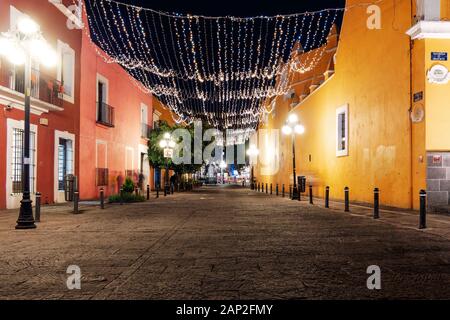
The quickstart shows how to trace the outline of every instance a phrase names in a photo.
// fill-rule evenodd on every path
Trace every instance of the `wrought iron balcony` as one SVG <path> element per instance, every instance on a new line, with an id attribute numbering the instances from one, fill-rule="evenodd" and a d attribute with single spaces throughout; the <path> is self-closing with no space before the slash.
<path id="1" fill-rule="evenodd" d="M 31 73 L 31 97 L 47 104 L 55 106 L 60 109 L 63 107 L 63 96 L 64 88 L 60 81 L 56 80 L 56 79 L 37 70 L 33 69 Z M 14 99 L 14 92 L 23 98 L 25 90 L 25 74 L 24 67 L 14 66 L 4 59 L 0 59 L 0 87 L 5 89 L 2 90 L 2 97 L 11 98 L 11 102 L 20 101 L 20 99 Z"/>
<path id="2" fill-rule="evenodd" d="M 142 123 L 141 126 L 141 137 L 146 139 L 150 138 L 150 136 L 152 128 L 151 126 L 145 123 Z"/>
<path id="3" fill-rule="evenodd" d="M 103 102 L 97 102 L 97 123 L 110 127 L 114 127 L 114 108 L 111 106 Z"/>

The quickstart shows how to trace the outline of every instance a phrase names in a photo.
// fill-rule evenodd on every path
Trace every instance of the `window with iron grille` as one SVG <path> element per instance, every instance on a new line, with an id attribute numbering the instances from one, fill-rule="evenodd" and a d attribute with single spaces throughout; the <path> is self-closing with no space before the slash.
<path id="1" fill-rule="evenodd" d="M 108 168 L 96 168 L 96 182 L 97 186 L 107 186 L 108 184 L 108 180 L 109 172 Z"/>
<path id="2" fill-rule="evenodd" d="M 24 134 L 24 130 L 17 128 L 13 128 L 12 141 L 12 161 L 11 165 L 12 191 L 13 194 L 21 194 L 23 190 L 23 179 L 22 175 L 23 163 L 23 154 Z M 30 192 L 34 194 L 35 168 L 35 151 L 36 153 L 35 144 L 35 133 L 30 131 Z"/>
<path id="3" fill-rule="evenodd" d="M 337 109 L 336 114 L 336 125 L 337 133 L 336 131 L 337 139 L 337 143 L 336 154 L 338 157 L 347 156 L 349 155 L 349 132 L 348 109 L 348 105 L 346 105 Z"/>
<path id="4" fill-rule="evenodd" d="M 66 175 L 73 174 L 73 151 L 72 140 L 60 138 L 58 148 L 58 190 L 64 190 L 64 180 Z"/>

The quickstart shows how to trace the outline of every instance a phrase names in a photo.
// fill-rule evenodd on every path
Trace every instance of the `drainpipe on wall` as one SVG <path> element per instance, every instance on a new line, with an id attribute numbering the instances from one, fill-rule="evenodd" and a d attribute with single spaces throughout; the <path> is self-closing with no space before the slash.
<path id="1" fill-rule="evenodd" d="M 414 209 L 414 162 L 413 141 L 414 143 L 413 134 L 413 125 L 412 121 L 411 116 L 409 117 L 410 131 L 410 149 L 411 153 L 410 160 L 411 180 L 410 189 L 410 205 L 411 209 Z M 410 84 L 409 99 L 410 106 L 409 111 L 409 116 L 413 111 L 413 55 L 414 41 L 410 36 L 409 41 L 409 49 L 410 67 L 409 74 L 410 72 L 409 86 Z M 413 7 L 413 0 L 411 0 L 411 4 L 410 9 L 411 10 L 410 15 L 411 27 L 415 21 Z"/>

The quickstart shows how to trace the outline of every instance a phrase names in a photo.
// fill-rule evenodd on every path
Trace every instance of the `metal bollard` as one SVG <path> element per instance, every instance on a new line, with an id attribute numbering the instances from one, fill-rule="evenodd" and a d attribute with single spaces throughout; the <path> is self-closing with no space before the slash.
<path id="1" fill-rule="evenodd" d="M 289 198 L 292 199 L 292 185 L 290 185 L 289 188 Z"/>
<path id="2" fill-rule="evenodd" d="M 285 195 L 285 186 L 283 183 L 282 188 L 282 196 L 284 199 Z"/>
<path id="3" fill-rule="evenodd" d="M 121 188 L 120 191 L 120 205 L 123 205 L 123 195 L 124 191 L 123 193 L 123 188 Z"/>
<path id="4" fill-rule="evenodd" d="M 164 197 L 168 196 L 167 195 L 167 187 L 165 184 L 164 189 Z"/>
<path id="5" fill-rule="evenodd" d="M 78 204 L 79 198 L 79 192 L 77 191 L 75 191 L 73 197 L 74 208 L 74 212 L 72 213 L 77 214 L 79 213 L 79 208 Z"/>
<path id="6" fill-rule="evenodd" d="M 160 189 L 159 185 L 157 185 L 156 192 L 156 198 L 159 198 L 159 187 Z"/>
<path id="7" fill-rule="evenodd" d="M 101 209 L 104 209 L 104 190 L 102 187 L 100 190 L 100 203 Z"/>
<path id="8" fill-rule="evenodd" d="M 147 185 L 147 200 L 150 200 L 150 185 Z"/>
<path id="9" fill-rule="evenodd" d="M 273 193 L 273 186 L 271 182 L 270 187 L 270 195 L 274 194 Z"/>
<path id="10" fill-rule="evenodd" d="M 379 196 L 380 192 L 378 188 L 375 188 L 374 191 L 374 214 L 373 218 L 375 219 L 379 219 L 380 218 L 379 213 Z"/>
<path id="11" fill-rule="evenodd" d="M 349 212 L 350 211 L 349 204 L 349 187 L 345 187 L 344 189 L 345 197 L 345 212 Z"/>
<path id="12" fill-rule="evenodd" d="M 325 208 L 329 208 L 329 201 L 330 191 L 330 187 L 328 186 L 326 186 L 325 201 Z"/>
<path id="13" fill-rule="evenodd" d="M 266 194 L 268 194 L 268 183 L 266 183 L 265 188 Z"/>
<path id="14" fill-rule="evenodd" d="M 427 210 L 426 206 L 427 204 L 427 194 L 425 190 L 421 190 L 420 193 L 420 214 L 419 229 L 426 229 L 427 227 L 426 218 Z"/>
<path id="15" fill-rule="evenodd" d="M 170 192 L 172 196 L 174 193 L 174 184 L 171 184 L 170 187 Z"/>
<path id="16" fill-rule="evenodd" d="M 276 196 L 279 196 L 279 186 L 277 182 L 276 187 Z"/>
<path id="17" fill-rule="evenodd" d="M 311 184 L 309 187 L 309 196 L 310 204 L 314 204 L 313 201 L 313 188 Z"/>
<path id="18" fill-rule="evenodd" d="M 41 206 L 41 193 L 37 191 L 36 196 L 35 214 L 35 222 L 40 222 Z"/>

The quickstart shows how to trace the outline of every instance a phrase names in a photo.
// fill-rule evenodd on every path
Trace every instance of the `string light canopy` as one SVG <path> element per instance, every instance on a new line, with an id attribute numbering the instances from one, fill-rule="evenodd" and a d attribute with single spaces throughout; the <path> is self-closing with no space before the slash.
<path id="1" fill-rule="evenodd" d="M 322 56 L 330 29 L 343 12 L 344 8 L 329 9 L 288 15 L 245 17 L 214 17 L 168 13 L 131 5 L 112 0 L 87 0 L 85 10 L 87 16 L 91 40 L 107 54 L 102 57 L 109 63 L 117 63 L 124 67 L 136 81 L 144 86 L 143 90 L 155 95 L 170 108 L 176 121 L 189 123 L 197 119 L 205 121 L 211 126 L 221 129 L 239 129 L 247 135 L 256 128 L 261 118 L 268 111 L 263 105 L 264 100 L 286 94 L 289 90 L 290 77 L 297 72 L 304 73 L 315 67 Z M 298 54 L 291 54 L 295 49 Z"/>

